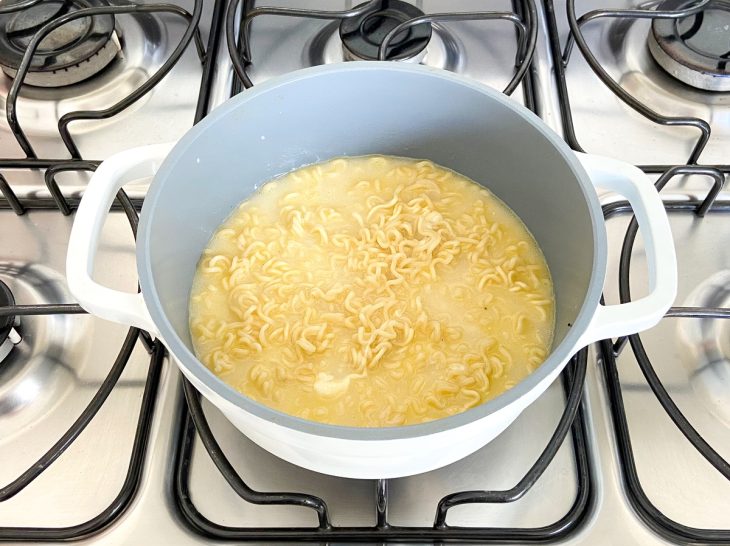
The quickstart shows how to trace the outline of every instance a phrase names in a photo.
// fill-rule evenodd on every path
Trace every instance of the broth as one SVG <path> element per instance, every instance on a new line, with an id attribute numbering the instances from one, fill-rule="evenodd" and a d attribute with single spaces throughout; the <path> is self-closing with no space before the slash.
<path id="1" fill-rule="evenodd" d="M 258 192 L 242 203 L 214 233 L 197 266 L 190 299 L 190 328 L 197 357 L 220 378 L 250 398 L 287 413 L 324 423 L 369 427 L 396 426 L 424 422 L 459 413 L 489 400 L 515 385 L 542 363 L 550 349 L 554 325 L 554 300 L 549 270 L 539 247 L 521 220 L 488 190 L 469 179 L 431 162 L 388 156 L 345 157 L 307 166 L 264 184 Z"/>

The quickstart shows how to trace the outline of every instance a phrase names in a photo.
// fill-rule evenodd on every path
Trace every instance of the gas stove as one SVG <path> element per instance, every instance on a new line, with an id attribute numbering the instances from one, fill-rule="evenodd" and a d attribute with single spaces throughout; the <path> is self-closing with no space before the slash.
<path id="1" fill-rule="evenodd" d="M 96 544 L 196 544 L 226 542 L 433 542 L 614 544 L 730 543 L 730 252 L 730 193 L 725 191 L 730 143 L 730 4 L 725 0 L 600 1 L 549 0 L 445 1 L 370 0 L 129 2 L 125 0 L 7 0 L 0 4 L 0 191 L 0 487 L 0 540 L 14 542 L 75 540 Z M 134 146 L 172 141 L 230 96 L 275 76 L 306 66 L 377 58 L 424 64 L 456 72 L 503 91 L 538 114 L 574 148 L 635 163 L 655 179 L 665 201 L 677 248 L 680 286 L 675 306 L 657 327 L 628 339 L 607 340 L 580 351 L 557 382 L 495 441 L 460 462 L 425 474 L 390 480 L 349 480 L 309 472 L 277 459 L 240 434 L 216 409 L 199 398 L 168 359 L 163 346 L 147 334 L 87 316 L 68 293 L 63 268 L 73 215 L 91 172 L 109 155 Z M 630 206 L 607 192 L 601 198 L 609 236 L 609 264 L 604 293 L 606 302 L 626 301 L 647 289 L 642 239 L 635 235 Z M 113 288 L 136 290 L 134 239 L 137 217 L 149 180 L 129 183 L 110 211 L 103 233 L 94 277 Z"/>

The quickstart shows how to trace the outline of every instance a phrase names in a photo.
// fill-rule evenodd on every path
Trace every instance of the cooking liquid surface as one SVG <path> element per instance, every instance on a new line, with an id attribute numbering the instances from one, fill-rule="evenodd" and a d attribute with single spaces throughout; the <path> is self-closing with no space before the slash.
<path id="1" fill-rule="evenodd" d="M 549 271 L 542 253 L 526 227 L 502 201 L 471 180 L 431 162 L 387 156 L 345 157 L 305 167 L 269 182 L 237 208 L 214 234 L 199 262 L 191 291 L 190 324 L 195 351 L 200 360 L 223 380 L 252 399 L 292 415 L 326 423 L 368 427 L 415 424 L 457 414 L 505 392 L 541 364 L 550 349 L 554 324 L 554 299 Z"/>

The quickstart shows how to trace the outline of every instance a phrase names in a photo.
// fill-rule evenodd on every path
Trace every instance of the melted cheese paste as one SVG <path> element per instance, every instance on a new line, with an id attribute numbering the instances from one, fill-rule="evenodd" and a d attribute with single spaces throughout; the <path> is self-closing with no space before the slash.
<path id="1" fill-rule="evenodd" d="M 221 379 L 250 398 L 281 411 L 307 419 L 339 425 L 379 427 L 420 423 L 460 413 L 499 395 L 516 384 L 543 362 L 551 346 L 554 323 L 554 300 L 549 270 L 539 247 L 523 223 L 503 202 L 472 180 L 430 162 L 387 156 L 344 157 L 299 169 L 263 185 L 258 192 L 242 203 L 214 234 L 198 263 L 190 298 L 190 327 L 196 356 Z"/>

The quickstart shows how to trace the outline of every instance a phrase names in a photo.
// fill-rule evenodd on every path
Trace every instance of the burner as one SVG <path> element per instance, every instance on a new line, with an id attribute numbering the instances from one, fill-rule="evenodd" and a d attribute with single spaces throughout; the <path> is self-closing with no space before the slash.
<path id="1" fill-rule="evenodd" d="M 376 11 L 370 11 L 358 17 L 343 19 L 340 25 L 339 31 L 345 54 L 346 60 L 377 60 L 379 47 L 386 35 L 394 28 L 404 22 L 425 15 L 420 9 L 402 0 L 383 0 L 380 8 Z M 432 29 L 430 24 L 421 24 L 406 30 L 397 36 L 390 42 L 387 52 L 387 59 L 392 60 L 402 60 L 413 59 L 420 61 L 425 54 L 425 49 L 431 38 Z"/>
<path id="2" fill-rule="evenodd" d="M 87 316 L 77 315 L 40 314 L 22 316 L 22 323 L 18 323 L 16 316 L 7 339 L 2 345 L 3 350 L 10 344 L 10 349 L 0 364 L 0 430 L 2 434 L 10 436 L 35 422 L 51 408 L 58 405 L 71 389 L 95 384 L 96 376 L 82 375 L 94 371 L 80 367 L 86 361 L 90 340 L 94 338 L 94 323 Z M 5 305 L 8 299 L 15 299 L 29 305 L 56 303 L 70 303 L 74 301 L 68 290 L 65 277 L 49 266 L 25 262 L 12 262 L 0 260 L 0 305 Z"/>
<path id="3" fill-rule="evenodd" d="M 114 31 L 115 21 L 111 14 L 77 19 L 56 29 L 46 36 L 38 46 L 24 83 L 40 87 L 59 87 L 79 82 L 93 76 L 109 64 L 121 50 L 119 40 Z M 33 6 L 0 16 L 0 65 L 7 76 L 14 77 L 29 43 L 38 30 L 53 19 L 86 7 L 106 5 L 99 0 L 47 0 Z"/>
<path id="4" fill-rule="evenodd" d="M 691 86 L 701 89 L 713 91 L 730 91 L 730 0 L 716 0 L 711 2 L 700 13 L 681 19 L 654 19 L 652 23 L 652 31 L 649 36 L 649 48 L 657 63 L 674 77 Z M 695 0 L 666 0 L 657 7 L 662 10 L 676 10 L 691 6 Z"/>
<path id="5" fill-rule="evenodd" d="M 708 410 L 726 423 L 730 425 L 730 366 L 730 321 L 710 318 L 679 320 L 677 325 L 685 356 L 683 360 L 687 364 L 693 389 L 697 392 Z M 717 273 L 697 285 L 683 305 L 694 307 L 713 307 L 727 308 L 730 304 L 730 271 L 724 270 Z"/>
<path id="6" fill-rule="evenodd" d="M 4 359 L 17 344 L 22 340 L 16 329 L 19 325 L 19 319 L 12 315 L 10 316 L 0 317 L 0 363 Z M 0 281 L 0 308 L 15 305 L 15 301 L 11 291 L 4 282 Z"/>

